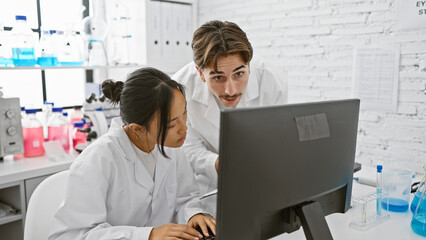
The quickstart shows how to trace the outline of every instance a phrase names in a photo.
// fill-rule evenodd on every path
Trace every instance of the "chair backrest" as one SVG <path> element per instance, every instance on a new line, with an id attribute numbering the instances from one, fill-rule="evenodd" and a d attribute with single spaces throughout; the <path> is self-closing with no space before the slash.
<path id="1" fill-rule="evenodd" d="M 60 172 L 50 176 L 37 186 L 30 199 L 27 210 L 25 222 L 24 240 L 44 240 L 48 239 L 54 215 L 65 196 L 67 182 L 68 180 L 69 170 Z"/>

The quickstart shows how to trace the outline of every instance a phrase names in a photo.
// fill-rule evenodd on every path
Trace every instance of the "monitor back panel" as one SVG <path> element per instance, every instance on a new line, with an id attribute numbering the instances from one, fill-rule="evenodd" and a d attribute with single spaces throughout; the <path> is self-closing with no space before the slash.
<path id="1" fill-rule="evenodd" d="M 218 188 L 217 229 L 219 239 L 261 239 L 261 230 L 262 221 L 268 221 L 268 216 L 275 214 L 280 210 L 304 202 L 314 200 L 320 201 L 325 215 L 335 212 L 345 212 L 349 209 L 351 193 L 359 110 L 359 99 L 285 105 L 252 109 L 238 109 L 226 110 L 221 113 L 220 156 Z M 340 194 L 344 204 L 334 204 L 335 198 L 334 194 Z"/>

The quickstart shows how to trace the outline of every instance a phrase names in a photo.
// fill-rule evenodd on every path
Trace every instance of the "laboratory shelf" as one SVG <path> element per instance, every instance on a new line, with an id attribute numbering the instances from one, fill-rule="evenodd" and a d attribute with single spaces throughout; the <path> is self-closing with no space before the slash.
<path id="1" fill-rule="evenodd" d="M 23 219 L 23 218 L 22 214 L 17 214 L 15 215 L 9 215 L 4 217 L 0 217 L 0 225 L 6 224 L 12 222 L 17 221 Z"/>
<path id="2" fill-rule="evenodd" d="M 137 68 L 146 67 L 147 65 L 128 64 L 130 65 L 117 65 L 97 66 L 47 66 L 34 66 L 4 67 L 0 67 L 0 70 L 43 70 L 62 69 L 85 69 L 89 70 L 94 69 L 104 69 L 125 68 Z"/>

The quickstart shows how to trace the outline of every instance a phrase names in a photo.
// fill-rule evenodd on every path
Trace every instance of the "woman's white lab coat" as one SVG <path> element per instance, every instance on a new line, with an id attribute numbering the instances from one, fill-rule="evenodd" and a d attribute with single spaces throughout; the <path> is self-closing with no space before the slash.
<path id="1" fill-rule="evenodd" d="M 148 239 L 152 228 L 169 223 L 179 223 L 186 224 L 191 217 L 198 213 L 205 213 L 198 199 L 199 193 L 191 168 L 180 149 L 165 148 L 170 159 L 165 158 L 158 151 L 154 182 L 143 164 L 137 157 L 131 142 L 122 127 L 121 118 L 115 118 L 108 133 L 87 147 L 71 166 L 65 200 L 61 205 L 56 214 L 49 239 L 91 239 L 95 240 L 106 239 Z"/>
<path id="2" fill-rule="evenodd" d="M 208 88 L 207 84 L 202 81 L 197 71 L 193 62 L 191 62 L 177 72 L 172 78 L 185 86 L 188 114 L 188 130 L 187 139 L 183 147 L 190 160 L 190 163 L 195 173 L 197 182 L 199 184 L 201 195 L 216 189 L 217 189 L 217 173 L 215 167 L 215 162 L 218 157 L 219 147 L 220 109 L 213 95 Z M 269 64 L 265 64 L 264 60 L 260 58 L 254 58 L 250 63 L 250 74 L 248 83 L 237 108 L 246 107 L 254 107 L 285 104 L 287 103 L 287 81 L 282 71 Z M 204 202 L 208 211 L 215 214 L 216 206 L 216 197 L 208 197 Z"/>

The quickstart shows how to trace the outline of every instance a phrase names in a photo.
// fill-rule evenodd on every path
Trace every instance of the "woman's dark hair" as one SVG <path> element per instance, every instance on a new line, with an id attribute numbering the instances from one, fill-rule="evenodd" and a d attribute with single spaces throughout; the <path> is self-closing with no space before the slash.
<path id="1" fill-rule="evenodd" d="M 195 31 L 193 35 L 192 45 L 193 53 L 193 60 L 198 67 L 202 69 L 212 63 L 215 71 L 217 71 L 217 59 L 220 57 L 226 56 L 234 54 L 239 54 L 247 65 L 251 60 L 253 55 L 253 49 L 244 31 L 236 24 L 232 22 L 213 20 L 215 21 L 210 21 L 204 24 Z"/>
<path id="2" fill-rule="evenodd" d="M 127 79 L 124 83 L 120 81 L 106 80 L 102 83 L 102 91 L 105 96 L 110 99 L 112 104 L 119 104 L 120 108 L 120 114 L 123 122 L 127 125 L 131 123 L 136 123 L 148 129 L 150 122 L 157 112 L 159 113 L 159 125 L 157 141 L 160 151 L 163 156 L 168 157 L 164 150 L 164 144 L 168 129 L 168 123 L 170 116 L 171 107 L 174 95 L 173 90 L 178 89 L 185 97 L 184 86 L 173 80 L 166 74 L 154 68 L 147 67 L 136 70 L 128 75 Z"/>

